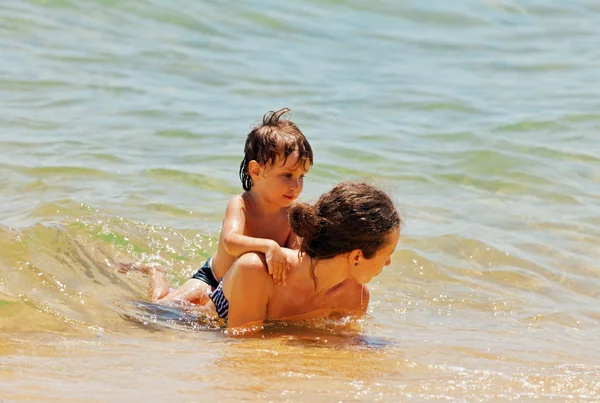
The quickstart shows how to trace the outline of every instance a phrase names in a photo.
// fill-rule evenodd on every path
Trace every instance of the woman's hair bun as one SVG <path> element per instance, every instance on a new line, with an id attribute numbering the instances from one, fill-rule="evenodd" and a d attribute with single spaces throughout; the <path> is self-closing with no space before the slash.
<path id="1" fill-rule="evenodd" d="M 289 217 L 290 225 L 295 234 L 309 242 L 318 232 L 320 228 L 320 220 L 316 213 L 316 207 L 303 202 L 297 202 L 290 208 Z"/>

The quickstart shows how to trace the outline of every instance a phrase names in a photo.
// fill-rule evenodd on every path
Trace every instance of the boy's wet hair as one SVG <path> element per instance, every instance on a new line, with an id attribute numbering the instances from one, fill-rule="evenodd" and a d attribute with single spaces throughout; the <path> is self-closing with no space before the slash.
<path id="1" fill-rule="evenodd" d="M 244 149 L 244 158 L 240 165 L 239 176 L 245 191 L 249 191 L 252 187 L 253 183 L 248 171 L 249 162 L 253 160 L 264 166 L 268 164 L 273 165 L 278 157 L 282 158 L 282 164 L 286 163 L 288 156 L 295 152 L 298 152 L 298 164 L 307 170 L 313 165 L 313 153 L 310 144 L 302 132 L 295 124 L 284 117 L 290 112 L 290 108 L 283 108 L 276 111 L 270 111 L 263 116 L 262 123 L 254 127 L 247 137 Z"/>

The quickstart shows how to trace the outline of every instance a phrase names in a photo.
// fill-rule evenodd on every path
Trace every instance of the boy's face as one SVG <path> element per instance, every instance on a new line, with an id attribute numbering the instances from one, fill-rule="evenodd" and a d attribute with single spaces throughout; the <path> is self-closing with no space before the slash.
<path id="1" fill-rule="evenodd" d="M 261 167 L 262 172 L 254 182 L 254 186 L 257 186 L 257 190 L 261 190 L 270 202 L 281 207 L 288 207 L 298 198 L 303 188 L 303 183 L 304 177 L 307 172 L 305 168 L 308 164 L 304 164 L 300 161 L 297 153 L 291 153 L 285 161 L 280 157 L 277 158 L 274 164 Z"/>

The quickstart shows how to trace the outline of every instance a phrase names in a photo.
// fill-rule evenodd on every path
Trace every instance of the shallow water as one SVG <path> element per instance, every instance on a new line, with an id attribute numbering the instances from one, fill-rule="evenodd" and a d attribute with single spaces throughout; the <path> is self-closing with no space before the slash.
<path id="1" fill-rule="evenodd" d="M 244 400 L 289 401 L 600 401 L 600 350 L 598 346 L 600 259 L 600 69 L 600 7 L 594 2 L 467 0 L 456 2 L 377 1 L 233 2 L 9 0 L 0 5 L 0 397 L 5 402 L 237 401 Z M 246 133 L 265 111 L 287 106 L 315 149 L 315 166 L 308 175 L 302 199 L 312 200 L 341 180 L 367 177 L 392 191 L 408 220 L 392 264 L 372 284 L 372 302 L 368 318 L 270 326 L 261 338 L 232 339 L 202 317 L 145 304 L 145 279 L 115 272 L 119 260 L 159 260 L 170 267 L 169 280 L 175 284 L 185 279 L 214 251 L 226 200 L 241 189 L 236 175 Z"/>

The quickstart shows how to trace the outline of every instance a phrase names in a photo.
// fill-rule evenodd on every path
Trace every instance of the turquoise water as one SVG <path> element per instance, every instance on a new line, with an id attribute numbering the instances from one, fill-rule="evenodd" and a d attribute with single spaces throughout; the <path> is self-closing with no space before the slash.
<path id="1" fill-rule="evenodd" d="M 215 400 L 330 401 L 493 401 L 520 400 L 600 401 L 600 351 L 597 347 L 600 286 L 600 69 L 600 6 L 594 2 L 467 0 L 453 2 L 379 1 L 234 2 L 9 0 L 0 4 L 0 399 L 7 401 L 202 401 L 209 390 Z M 170 267 L 169 278 L 175 284 L 188 276 L 214 251 L 226 200 L 241 189 L 237 173 L 246 132 L 266 111 L 290 106 L 293 119 L 309 138 L 315 152 L 315 166 L 308 175 L 302 199 L 313 200 L 341 180 L 367 178 L 391 191 L 408 220 L 391 267 L 373 281 L 370 316 L 358 323 L 328 322 L 271 329 L 263 339 L 230 340 L 209 323 L 151 309 L 144 305 L 145 279 L 116 273 L 115 264 L 124 259 L 160 260 Z"/>

